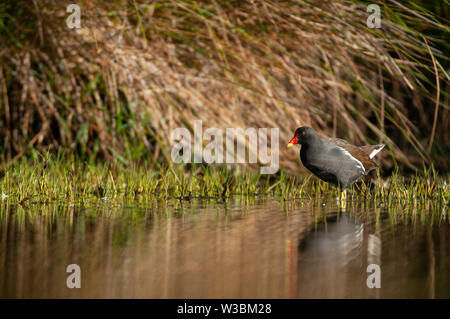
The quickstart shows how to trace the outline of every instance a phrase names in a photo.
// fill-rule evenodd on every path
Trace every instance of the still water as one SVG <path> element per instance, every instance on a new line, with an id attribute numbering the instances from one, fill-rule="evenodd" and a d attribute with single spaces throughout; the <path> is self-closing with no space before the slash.
<path id="1" fill-rule="evenodd" d="M 310 200 L 283 201 L 278 199 L 234 197 L 225 201 L 211 199 L 175 200 L 116 201 L 111 199 L 69 204 L 56 201 L 47 203 L 35 202 L 26 207 L 5 202 L 0 203 L 0 298 L 357 298 L 450 298 L 450 226 L 445 205 L 433 203 L 390 203 L 389 207 L 362 202 L 350 202 L 341 211 L 335 203 Z M 66 284 L 68 264 L 78 264 L 81 270 L 81 289 L 69 289 Z M 366 268 L 372 263 L 380 266 L 381 288 L 368 288 L 366 282 L 369 275 Z"/>

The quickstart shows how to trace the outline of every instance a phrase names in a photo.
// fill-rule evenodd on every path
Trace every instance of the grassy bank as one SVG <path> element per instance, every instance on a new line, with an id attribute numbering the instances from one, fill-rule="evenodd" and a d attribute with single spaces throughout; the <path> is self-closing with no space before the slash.
<path id="1" fill-rule="evenodd" d="M 443 171 L 448 170 L 449 121 L 448 92 L 448 46 L 444 40 L 448 34 L 448 12 L 439 6 L 439 0 L 404 4 L 394 1 L 380 1 L 382 29 L 369 29 L 366 24 L 368 15 L 365 1 L 142 1 L 78 1 L 81 7 L 81 29 L 68 29 L 66 6 L 74 1 L 39 1 L 17 0 L 0 3 L 0 140 L 0 164 L 13 163 L 38 151 L 65 152 L 89 160 L 129 163 L 149 161 L 153 164 L 170 162 L 170 134 L 177 126 L 192 129 L 193 120 L 202 118 L 205 127 L 280 127 L 280 140 L 289 140 L 297 125 L 309 125 L 325 135 L 343 137 L 357 144 L 381 142 L 389 144 L 383 159 L 385 168 L 415 169 L 432 162 Z M 297 170 L 297 154 L 281 149 L 280 166 Z"/>
<path id="2" fill-rule="evenodd" d="M 53 158 L 47 155 L 34 161 L 22 160 L 10 167 L 0 179 L 0 192 L 2 199 L 25 205 L 37 202 L 65 201 L 74 202 L 91 199 L 105 200 L 129 198 L 138 200 L 150 198 L 166 200 L 171 199 L 190 200 L 194 198 L 206 198 L 225 200 L 233 195 L 258 196 L 273 196 L 284 200 L 307 199 L 317 199 L 321 201 L 333 200 L 339 195 L 337 189 L 309 175 L 302 177 L 288 176 L 283 170 L 277 175 L 262 175 L 244 170 L 240 172 L 239 167 L 232 169 L 224 167 L 191 166 L 188 170 L 183 166 L 161 166 L 153 169 L 148 166 L 125 166 L 121 164 L 89 164 L 72 160 Z M 383 202 L 388 203 L 402 201 L 420 203 L 430 200 L 446 206 L 450 200 L 449 177 L 438 177 L 434 169 L 430 168 L 418 172 L 413 176 L 407 178 L 399 176 L 395 173 L 388 179 L 375 176 L 353 186 L 349 191 L 349 199 L 360 201 L 370 200 L 378 203 Z"/>

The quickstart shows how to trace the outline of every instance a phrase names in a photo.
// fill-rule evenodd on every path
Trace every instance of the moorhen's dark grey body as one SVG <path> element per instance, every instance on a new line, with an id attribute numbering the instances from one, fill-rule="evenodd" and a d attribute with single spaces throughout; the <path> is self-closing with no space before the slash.
<path id="1" fill-rule="evenodd" d="M 320 138 L 318 134 L 310 127 L 301 127 L 296 130 L 294 138 L 289 142 L 288 147 L 297 144 L 302 144 L 300 154 L 301 160 L 305 167 L 322 180 L 329 183 L 340 187 L 341 192 L 343 191 L 369 172 L 377 167 L 376 163 L 372 160 L 376 154 L 382 150 L 385 144 L 369 145 L 359 147 L 339 138 Z"/>

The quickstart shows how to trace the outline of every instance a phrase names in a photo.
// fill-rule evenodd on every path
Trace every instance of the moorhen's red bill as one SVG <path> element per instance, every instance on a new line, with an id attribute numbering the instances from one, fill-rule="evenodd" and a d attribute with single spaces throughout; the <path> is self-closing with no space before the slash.
<path id="1" fill-rule="evenodd" d="M 358 146 L 353 145 L 343 139 L 335 138 L 320 138 L 318 134 L 310 127 L 303 126 L 297 129 L 294 136 L 287 146 L 290 147 L 295 144 L 301 144 L 300 158 L 305 167 L 322 180 L 329 183 L 340 187 L 341 192 L 343 191 L 369 172 L 378 167 L 373 160 L 376 154 L 382 150 L 385 144 Z"/>

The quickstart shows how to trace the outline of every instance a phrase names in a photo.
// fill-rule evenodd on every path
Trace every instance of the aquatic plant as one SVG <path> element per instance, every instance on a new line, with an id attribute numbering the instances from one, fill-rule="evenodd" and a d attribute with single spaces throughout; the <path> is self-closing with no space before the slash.
<path id="1" fill-rule="evenodd" d="M 300 176 L 291 176 L 284 169 L 277 175 L 262 175 L 246 170 L 242 171 L 225 167 L 211 167 L 203 165 L 191 165 L 188 169 L 184 165 L 172 166 L 161 165 L 154 169 L 148 169 L 148 165 L 126 165 L 118 163 L 89 164 L 72 158 L 67 159 L 62 154 L 58 159 L 49 153 L 41 154 L 32 161 L 23 159 L 12 165 L 0 178 L 0 194 L 4 194 L 4 200 L 25 205 L 31 202 L 46 202 L 54 200 L 62 200 L 66 201 L 107 200 L 127 198 L 143 199 L 148 198 L 167 200 L 173 199 L 188 200 L 195 198 L 210 198 L 220 200 L 225 200 L 235 195 L 252 196 L 267 196 L 279 198 L 285 201 L 317 199 L 323 201 L 336 199 L 340 194 L 335 188 L 310 175 Z M 438 175 L 434 167 L 430 166 L 417 171 L 413 176 L 400 176 L 396 170 L 391 177 L 372 176 L 354 185 L 349 191 L 349 200 L 385 203 L 404 201 L 417 204 L 432 200 L 447 206 L 450 200 L 449 177 Z"/>

